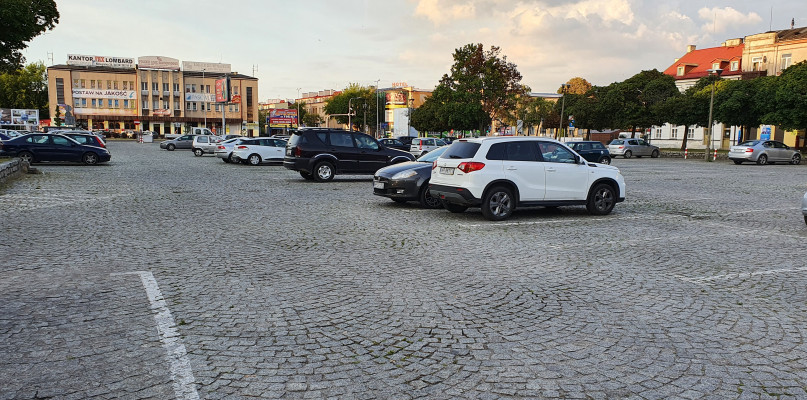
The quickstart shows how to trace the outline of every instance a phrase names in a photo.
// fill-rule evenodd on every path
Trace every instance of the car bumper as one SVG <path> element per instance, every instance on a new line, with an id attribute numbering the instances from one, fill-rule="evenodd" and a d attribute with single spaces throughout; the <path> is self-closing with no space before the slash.
<path id="1" fill-rule="evenodd" d="M 165 143 L 160 143 L 159 146 L 162 149 L 167 149 L 167 144 Z"/>
<path id="2" fill-rule="evenodd" d="M 447 202 L 457 204 L 468 206 L 477 206 L 481 204 L 481 199 L 474 196 L 471 192 L 464 188 L 434 184 L 430 184 L 429 188 L 431 196 L 439 198 Z"/>
<path id="3" fill-rule="evenodd" d="M 807 216 L 807 194 L 806 192 L 802 200 L 802 214 L 805 216 Z"/>
<path id="4" fill-rule="evenodd" d="M 305 158 L 285 157 L 283 161 L 283 166 L 287 169 L 295 171 L 304 171 L 310 173 L 311 169 L 309 165 L 309 159 Z"/>
<path id="5" fill-rule="evenodd" d="M 373 182 L 373 194 L 379 196 L 391 198 L 412 200 L 417 198 L 419 193 L 419 188 L 415 179 L 399 180 L 391 180 L 388 178 L 375 176 Z"/>
<path id="6" fill-rule="evenodd" d="M 729 152 L 727 157 L 731 160 L 755 161 L 756 161 L 757 157 L 755 153 L 746 153 L 748 152 L 735 153 Z"/>
<path id="7" fill-rule="evenodd" d="M 107 162 L 111 160 L 111 154 L 107 153 L 105 154 L 98 154 L 99 160 L 99 162 Z"/>
<path id="8" fill-rule="evenodd" d="M 230 158 L 229 157 L 231 153 L 232 152 L 218 152 L 218 151 L 214 153 L 216 157 L 224 159 Z"/>

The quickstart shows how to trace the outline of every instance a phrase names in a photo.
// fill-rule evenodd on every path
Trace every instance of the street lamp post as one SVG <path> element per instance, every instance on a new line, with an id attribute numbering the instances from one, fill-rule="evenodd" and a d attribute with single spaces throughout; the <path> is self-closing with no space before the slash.
<path id="1" fill-rule="evenodd" d="M 715 88 L 715 83 L 716 79 L 712 83 L 710 103 L 709 112 L 707 133 L 706 136 L 707 140 L 706 144 L 705 159 L 707 161 L 712 161 L 711 155 L 713 135 L 712 134 L 714 123 L 712 119 L 713 117 L 713 108 Z M 711 69 L 707 70 L 710 75 L 715 74 L 719 80 L 720 75 L 722 74 L 723 70 L 718 68 L 719 69 Z"/>
<path id="2" fill-rule="evenodd" d="M 297 104 L 297 112 L 298 110 L 297 119 L 297 126 L 299 130 L 300 124 L 300 92 L 301 88 L 297 88 L 297 91 L 298 95 L 296 100 Z"/>
<path id="3" fill-rule="evenodd" d="M 565 84 L 565 83 L 561 85 L 562 93 L 562 108 L 560 116 L 559 128 L 558 131 L 555 136 L 556 140 L 560 134 L 563 124 L 563 116 L 565 109 L 565 94 L 570 86 L 570 84 Z"/>
<path id="4" fill-rule="evenodd" d="M 204 91 L 204 86 L 205 70 L 203 67 L 202 72 L 202 82 L 200 90 L 202 92 L 204 101 L 204 127 L 207 128 L 206 119 L 206 114 L 209 103 L 206 101 L 207 99 L 206 93 Z"/>
<path id="5" fill-rule="evenodd" d="M 376 116 L 376 137 L 380 139 L 379 118 L 379 111 L 378 107 L 379 103 L 378 95 L 378 91 L 380 80 L 379 78 L 376 82 L 375 90 L 376 104 L 376 108 L 375 112 Z"/>

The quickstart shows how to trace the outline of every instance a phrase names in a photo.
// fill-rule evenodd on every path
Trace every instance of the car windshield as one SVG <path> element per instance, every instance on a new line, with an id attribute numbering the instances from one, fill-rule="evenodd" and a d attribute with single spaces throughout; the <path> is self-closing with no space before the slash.
<path id="1" fill-rule="evenodd" d="M 417 161 L 422 162 L 432 162 L 434 161 L 448 149 L 448 146 L 443 146 L 431 152 L 425 154 L 418 158 Z"/>
<path id="2" fill-rule="evenodd" d="M 449 145 L 440 158 L 462 159 L 467 158 L 472 158 L 480 147 L 482 145 L 479 143 L 469 142 L 461 140 L 460 141 L 456 141 Z"/>
<path id="3" fill-rule="evenodd" d="M 745 146 L 752 147 L 758 144 L 760 142 L 755 140 L 753 141 L 746 141 L 739 144 L 739 146 Z"/>

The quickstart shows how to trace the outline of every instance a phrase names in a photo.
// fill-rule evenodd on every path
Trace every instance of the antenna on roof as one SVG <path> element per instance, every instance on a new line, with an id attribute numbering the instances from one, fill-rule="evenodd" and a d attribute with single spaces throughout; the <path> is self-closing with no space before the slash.
<path id="1" fill-rule="evenodd" d="M 773 6 L 771 6 L 770 17 L 769 31 L 773 30 L 772 29 L 773 10 Z"/>
<path id="2" fill-rule="evenodd" d="M 791 29 L 794 29 L 795 21 L 794 17 L 793 19 L 792 17 L 791 24 Z"/>

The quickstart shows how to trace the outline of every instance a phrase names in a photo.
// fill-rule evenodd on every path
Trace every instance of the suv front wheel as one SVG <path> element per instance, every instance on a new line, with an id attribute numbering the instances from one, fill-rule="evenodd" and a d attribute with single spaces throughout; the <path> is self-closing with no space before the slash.
<path id="1" fill-rule="evenodd" d="M 616 202 L 616 196 L 613 188 L 609 185 L 600 182 L 590 193 L 587 202 L 587 209 L 590 214 L 597 215 L 606 215 L 610 213 L 614 207 Z"/>
<path id="2" fill-rule="evenodd" d="M 316 181 L 320 182 L 324 182 L 331 181 L 333 178 L 335 173 L 333 164 L 327 161 L 323 161 L 316 164 L 314 168 L 314 177 Z"/>
<path id="3" fill-rule="evenodd" d="M 513 213 L 515 206 L 515 200 L 511 190 L 503 186 L 497 186 L 488 191 L 482 203 L 481 210 L 484 217 L 489 220 L 496 221 L 500 221 L 509 218 Z"/>

